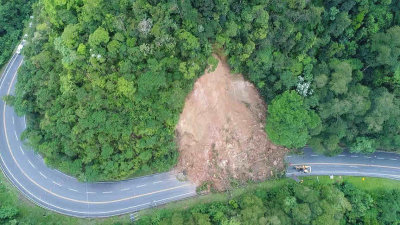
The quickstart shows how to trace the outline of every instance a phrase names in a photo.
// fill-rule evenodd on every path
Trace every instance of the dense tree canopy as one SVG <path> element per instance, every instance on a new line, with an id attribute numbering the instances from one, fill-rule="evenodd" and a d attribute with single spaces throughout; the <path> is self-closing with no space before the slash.
<path id="1" fill-rule="evenodd" d="M 4 65 L 10 57 L 16 45 L 19 41 L 22 35 L 22 31 L 25 24 L 24 23 L 29 16 L 32 10 L 31 7 L 33 0 L 0 0 L 0 68 Z"/>
<path id="2" fill-rule="evenodd" d="M 317 150 L 329 154 L 337 154 L 345 144 L 355 152 L 371 152 L 378 148 L 397 151 L 400 147 L 400 91 L 400 18 L 398 1 L 350 0 L 307 1 L 303 0 L 207 0 L 177 1 L 173 0 L 61 1 L 41 0 L 35 6 L 35 22 L 30 34 L 30 43 L 25 50 L 27 59 L 19 74 L 14 105 L 20 114 L 29 114 L 29 126 L 24 135 L 32 146 L 43 155 L 47 163 L 85 180 L 119 179 L 135 174 L 168 169 L 174 164 L 177 155 L 174 142 L 174 129 L 185 98 L 195 80 L 211 60 L 212 51 L 224 52 L 233 71 L 242 73 L 255 84 L 267 102 L 271 104 L 267 121 L 267 130 L 272 141 L 294 149 L 308 144 Z M 307 207 L 301 206 L 297 211 L 308 212 Z"/>
<path id="3" fill-rule="evenodd" d="M 84 180 L 103 180 L 124 178 L 134 174 L 165 170 L 174 165 L 176 158 L 174 139 L 174 129 L 183 105 L 183 101 L 191 87 L 195 78 L 203 71 L 211 54 L 211 46 L 206 37 L 199 36 L 199 23 L 186 17 L 197 17 L 196 11 L 190 7 L 174 3 L 151 4 L 145 1 L 116 1 L 108 2 L 100 0 L 96 1 L 41 1 L 35 5 L 35 28 L 30 32 L 31 43 L 26 48 L 26 61 L 20 71 L 16 91 L 15 107 L 18 113 L 28 113 L 30 123 L 24 135 L 32 146 L 43 155 L 47 163 Z"/>
<path id="4" fill-rule="evenodd" d="M 349 146 L 354 152 L 371 152 L 378 148 L 397 151 L 400 147 L 399 91 L 400 57 L 399 44 L 400 26 L 399 1 L 348 0 L 306 1 L 302 0 L 286 1 L 271 0 L 269 1 L 232 1 L 229 10 L 219 19 L 223 32 L 217 34 L 216 41 L 217 45 L 223 48 L 229 57 L 229 62 L 235 71 L 244 73 L 250 80 L 254 82 L 268 103 L 274 108 L 277 102 L 272 100 L 286 94 L 286 90 L 296 90 L 298 94 L 304 97 L 304 108 L 314 111 L 322 122 L 310 132 L 306 128 L 300 131 L 298 125 L 307 123 L 308 117 L 304 117 L 296 123 L 289 123 L 288 116 L 302 112 L 303 108 L 294 107 L 292 112 L 288 112 L 289 106 L 276 110 L 270 110 L 267 119 L 267 131 L 272 141 L 291 148 L 304 146 L 306 142 L 319 151 L 328 154 L 337 154 L 343 146 Z M 296 134 L 300 136 L 291 140 L 287 134 Z M 290 141 L 304 140 L 295 145 Z M 305 134 L 309 134 L 311 138 L 304 139 Z M 288 141 L 283 143 L 282 138 Z"/>

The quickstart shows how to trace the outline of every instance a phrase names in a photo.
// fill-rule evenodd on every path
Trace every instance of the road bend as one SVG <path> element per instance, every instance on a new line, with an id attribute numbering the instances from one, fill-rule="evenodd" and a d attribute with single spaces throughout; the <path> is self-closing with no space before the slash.
<path id="1" fill-rule="evenodd" d="M 15 186 L 28 198 L 41 207 L 71 216 L 82 217 L 107 217 L 132 212 L 196 195 L 195 185 L 188 182 L 179 181 L 173 173 L 163 173 L 116 182 L 83 183 L 54 169 L 48 168 L 41 157 L 22 143 L 19 136 L 26 127 L 25 117 L 18 117 L 12 108 L 0 100 L 0 116 L 1 120 L 0 139 L 0 164 L 4 173 Z M 14 88 L 17 78 L 17 72 L 23 61 L 23 56 L 15 53 L 4 71 L 0 80 L 0 97 L 14 93 Z"/>
<path id="2" fill-rule="evenodd" d="M 64 214 L 77 217 L 107 217 L 132 212 L 196 195 L 194 184 L 180 181 L 171 173 L 163 173 L 116 182 L 106 182 L 86 183 L 80 182 L 73 178 L 54 169 L 48 168 L 41 157 L 22 143 L 19 136 L 26 127 L 25 117 L 18 117 L 12 108 L 0 100 L 0 161 L 1 169 L 11 182 L 29 199 L 41 207 Z M 309 148 L 305 148 L 303 155 L 286 155 L 286 161 L 290 164 L 287 171 L 287 176 L 298 175 L 307 175 L 294 170 L 294 165 L 312 165 L 312 175 L 343 175 L 381 177 L 400 180 L 400 155 L 395 153 L 379 152 L 370 155 L 356 154 L 345 152 L 334 157 L 327 157 L 315 153 Z M 17 79 L 17 72 L 23 61 L 23 56 L 15 53 L 0 78 L 0 97 L 14 93 L 14 86 Z"/>

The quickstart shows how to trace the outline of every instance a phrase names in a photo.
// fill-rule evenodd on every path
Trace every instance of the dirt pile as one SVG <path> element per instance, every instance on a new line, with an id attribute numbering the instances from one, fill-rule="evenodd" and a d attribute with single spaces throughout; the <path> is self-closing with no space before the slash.
<path id="1" fill-rule="evenodd" d="M 254 86 L 243 78 L 240 74 L 232 75 L 227 64 L 221 60 L 214 72 L 206 73 L 197 80 L 193 90 L 186 99 L 185 105 L 176 128 L 178 146 L 180 155 L 177 169 L 186 173 L 189 179 L 199 185 L 209 181 L 218 190 L 223 190 L 230 187 L 232 180 L 241 181 L 266 179 L 274 173 L 284 168 L 283 157 L 287 150 L 270 143 L 267 138 L 264 130 L 266 107 Z"/>

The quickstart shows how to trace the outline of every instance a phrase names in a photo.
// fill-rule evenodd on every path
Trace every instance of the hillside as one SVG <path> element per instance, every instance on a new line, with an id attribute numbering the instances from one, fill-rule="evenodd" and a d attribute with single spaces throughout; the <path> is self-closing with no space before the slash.
<path id="1" fill-rule="evenodd" d="M 24 135 L 29 145 L 39 152 L 49 165 L 86 181 L 123 179 L 133 176 L 169 170 L 177 163 L 178 155 L 174 132 L 186 98 L 192 89 L 195 81 L 212 61 L 211 55 L 215 49 L 222 50 L 233 73 L 240 73 L 257 88 L 263 100 L 269 104 L 265 129 L 271 142 L 277 145 L 298 149 L 308 145 L 318 152 L 329 155 L 340 154 L 344 145 L 354 152 L 368 153 L 380 149 L 399 152 L 400 146 L 400 5 L 399 1 L 350 0 L 302 1 L 261 0 L 257 1 L 235 0 L 216 1 L 212 0 L 157 1 L 149 0 L 125 1 L 61 1 L 43 0 L 35 3 L 33 8 L 34 20 L 27 38 L 29 44 L 24 48 L 25 62 L 19 72 L 14 98 L 8 98 L 20 115 L 26 114 L 29 123 Z"/>

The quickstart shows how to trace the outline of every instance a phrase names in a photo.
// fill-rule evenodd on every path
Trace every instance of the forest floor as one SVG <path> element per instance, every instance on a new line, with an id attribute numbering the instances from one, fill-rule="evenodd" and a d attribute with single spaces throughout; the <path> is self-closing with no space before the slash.
<path id="1" fill-rule="evenodd" d="M 284 156 L 288 149 L 272 144 L 267 138 L 264 128 L 265 124 L 266 106 L 253 84 L 245 80 L 241 74 L 231 74 L 229 67 L 225 61 L 220 59 L 217 68 L 212 72 L 207 72 L 197 80 L 192 91 L 186 99 L 185 105 L 176 128 L 176 136 L 180 154 L 177 169 L 187 175 L 188 179 L 199 185 L 207 184 L 208 188 L 213 188 L 220 191 L 228 189 L 239 182 L 256 181 L 264 180 L 284 170 Z"/>

